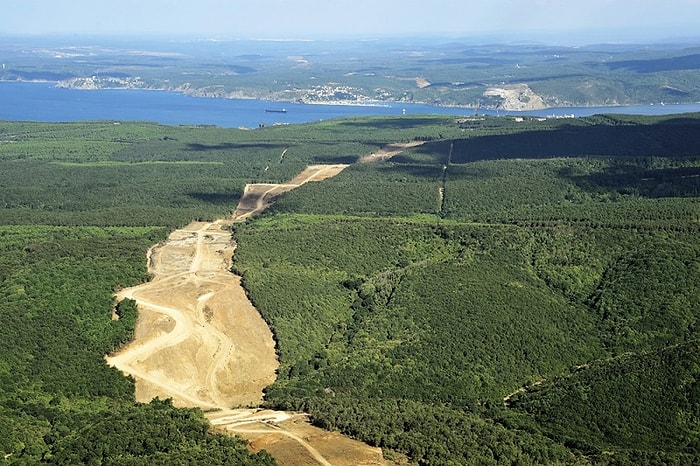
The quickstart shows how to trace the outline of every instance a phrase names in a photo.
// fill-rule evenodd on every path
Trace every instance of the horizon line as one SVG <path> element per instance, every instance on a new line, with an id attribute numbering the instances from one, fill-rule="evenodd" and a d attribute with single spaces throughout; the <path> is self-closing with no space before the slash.
<path id="1" fill-rule="evenodd" d="M 172 34 L 159 32 L 144 34 L 137 33 L 95 32 L 82 32 L 78 33 L 64 32 L 18 33 L 19 32 L 0 33 L 0 39 L 43 39 L 83 41 L 89 40 L 146 41 L 171 42 L 235 42 L 239 41 L 260 42 L 336 42 L 359 41 L 424 40 L 466 41 L 471 43 L 486 41 L 490 44 L 525 44 L 530 43 L 554 46 L 629 45 L 671 44 L 675 43 L 700 44 L 700 34 L 659 34 L 650 37 L 647 30 L 645 34 L 628 31 L 617 31 L 606 38 L 606 30 L 569 31 L 567 35 L 568 40 L 562 40 L 562 33 L 551 31 L 510 32 L 502 31 L 463 33 L 438 33 L 422 32 L 418 33 L 350 34 L 337 34 L 319 33 L 300 36 L 294 34 L 277 36 L 260 34 L 240 35 L 185 33 Z"/>

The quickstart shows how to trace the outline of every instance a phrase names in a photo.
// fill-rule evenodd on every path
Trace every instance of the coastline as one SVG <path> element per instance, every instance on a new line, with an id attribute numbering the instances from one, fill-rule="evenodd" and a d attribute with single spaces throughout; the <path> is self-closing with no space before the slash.
<path id="1" fill-rule="evenodd" d="M 418 105 L 441 109 L 485 110 L 491 112 L 513 112 L 520 114 L 536 111 L 597 108 L 598 109 L 632 108 L 650 106 L 670 107 L 677 106 L 696 105 L 700 106 L 700 102 L 655 102 L 607 103 L 565 104 L 554 106 L 545 105 L 532 108 L 506 108 L 502 106 L 487 106 L 474 104 L 438 103 L 417 100 L 403 101 L 364 99 L 313 100 L 305 99 L 277 99 L 273 97 L 262 98 L 256 95 L 243 93 L 239 91 L 225 92 L 207 92 L 207 87 L 193 88 L 187 83 L 177 86 L 160 87 L 149 85 L 133 85 L 142 82 L 137 78 L 128 85 L 107 86 L 102 84 L 96 85 L 76 85 L 66 82 L 74 79 L 87 80 L 91 78 L 73 78 L 69 80 L 47 80 L 37 79 L 33 80 L 17 79 L 12 80 L 0 79 L 0 85 L 7 84 L 52 84 L 54 88 L 81 91 L 148 91 L 174 93 L 189 97 L 205 99 L 238 100 L 259 101 L 290 104 L 388 108 L 401 105 Z"/>
<path id="2" fill-rule="evenodd" d="M 56 80 L 0 80 L 0 100 L 4 102 L 0 110 L 0 120 L 16 120 L 45 122 L 99 120 L 132 121 L 149 121 L 169 125 L 210 125 L 233 128 L 255 128 L 285 124 L 300 124 L 342 117 L 436 115 L 464 117 L 477 115 L 551 118 L 562 117 L 583 117 L 601 113 L 657 115 L 700 112 L 700 102 L 672 104 L 660 103 L 629 105 L 547 107 L 539 110 L 513 111 L 500 108 L 472 107 L 455 105 L 400 101 L 356 100 L 276 100 L 272 98 L 260 99 L 253 96 L 201 96 L 180 87 L 158 88 L 152 86 L 96 88 L 59 87 Z M 287 113 L 266 113 L 265 109 L 280 107 L 286 108 Z"/>

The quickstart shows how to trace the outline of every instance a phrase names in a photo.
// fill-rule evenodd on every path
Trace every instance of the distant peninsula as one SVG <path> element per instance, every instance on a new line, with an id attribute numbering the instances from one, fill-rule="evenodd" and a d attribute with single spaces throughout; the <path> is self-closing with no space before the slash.
<path id="1" fill-rule="evenodd" d="M 0 43 L 0 52 L 6 61 L 0 70 L 0 81 L 51 81 L 64 88 L 87 90 L 108 89 L 139 89 L 171 91 L 197 97 L 237 99 L 256 99 L 285 102 L 364 105 L 385 102 L 401 102 L 466 108 L 514 111 L 561 107 L 577 107 L 700 102 L 700 44 L 595 45 L 582 47 L 506 44 L 476 45 L 459 41 L 421 40 L 398 41 L 389 39 L 360 44 L 337 41 L 296 41 L 271 43 L 263 41 L 183 42 L 94 43 L 56 43 L 47 38 L 35 38 L 29 43 Z"/>

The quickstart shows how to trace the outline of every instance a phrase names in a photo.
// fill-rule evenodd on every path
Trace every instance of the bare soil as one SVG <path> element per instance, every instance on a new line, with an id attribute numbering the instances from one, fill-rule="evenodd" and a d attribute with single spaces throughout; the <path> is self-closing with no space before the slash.
<path id="1" fill-rule="evenodd" d="M 224 407 L 256 405 L 262 401 L 262 389 L 274 381 L 277 366 L 272 335 L 266 324 L 248 299 L 240 284 L 240 278 L 230 273 L 233 245 L 226 221 L 209 223 L 193 223 L 181 230 L 174 231 L 164 243 L 154 246 L 151 251 L 149 269 L 153 276 L 152 281 L 136 287 L 122 290 L 116 295 L 118 299 L 129 298 L 137 301 L 139 309 L 135 340 L 120 352 L 107 358 L 108 363 L 136 377 L 136 400 L 146 402 L 157 396 L 172 399 L 175 405 L 213 409 Z"/>
<path id="2" fill-rule="evenodd" d="M 379 162 L 387 160 L 401 153 L 406 149 L 418 146 L 423 144 L 423 141 L 413 141 L 408 143 L 397 143 L 389 144 L 379 149 L 379 150 L 361 158 L 360 161 L 362 163 Z"/>
<path id="3" fill-rule="evenodd" d="M 490 87 L 484 92 L 484 96 L 495 96 L 500 97 L 502 101 L 498 108 L 508 111 L 522 111 L 543 109 L 547 107 L 542 97 L 538 95 L 526 84 L 521 83 L 519 84 L 506 84 L 499 86 Z"/>
<path id="4" fill-rule="evenodd" d="M 341 172 L 348 165 L 317 165 L 309 167 L 288 183 L 277 185 L 259 184 L 246 186 L 244 195 L 231 219 L 194 223 L 173 232 L 164 242 L 150 248 L 147 258 L 152 281 L 135 287 L 124 289 L 117 293 L 117 300 L 128 298 L 137 301 L 139 311 L 134 340 L 120 351 L 106 357 L 107 363 L 136 379 L 136 401 L 148 402 L 154 398 L 171 398 L 176 406 L 203 408 L 214 430 L 233 433 L 248 439 L 252 450 L 267 450 L 283 465 L 394 465 L 383 458 L 381 450 L 343 436 L 310 426 L 306 414 L 250 409 L 261 404 L 263 388 L 273 383 L 278 365 L 272 334 L 261 316 L 248 300 L 240 278 L 230 272 L 235 247 L 229 228 L 233 222 L 242 221 L 270 205 L 274 197 L 310 181 L 320 181 Z M 400 147 L 392 148 L 385 153 L 392 154 Z"/>
<path id="5" fill-rule="evenodd" d="M 307 182 L 314 181 L 320 181 L 336 175 L 349 166 L 345 164 L 338 164 L 334 165 L 312 165 L 308 167 L 288 183 L 282 184 L 249 184 L 245 187 L 243 196 L 240 200 L 236 210 L 233 215 L 233 221 L 241 221 L 246 219 L 250 216 L 265 209 L 270 206 L 274 198 L 280 194 L 291 190 Z"/>
<path id="6" fill-rule="evenodd" d="M 241 410 L 212 413 L 208 415 L 215 431 L 234 433 L 247 439 L 253 451 L 265 450 L 272 454 L 280 465 L 333 465 L 340 466 L 363 465 L 389 465 L 396 464 L 383 459 L 381 448 L 374 448 L 356 440 L 351 439 L 336 432 L 330 432 L 311 426 L 307 415 L 302 413 L 290 413 L 266 410 L 242 412 Z"/>

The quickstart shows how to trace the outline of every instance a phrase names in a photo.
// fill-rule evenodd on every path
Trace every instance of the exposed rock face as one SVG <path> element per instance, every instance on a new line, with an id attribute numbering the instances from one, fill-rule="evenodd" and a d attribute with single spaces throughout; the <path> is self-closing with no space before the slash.
<path id="1" fill-rule="evenodd" d="M 499 97 L 503 100 L 498 106 L 499 109 L 510 111 L 516 111 L 539 110 L 547 107 L 542 98 L 531 90 L 527 84 L 522 83 L 490 87 L 484 92 L 484 96 L 489 97 Z"/>

